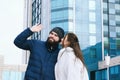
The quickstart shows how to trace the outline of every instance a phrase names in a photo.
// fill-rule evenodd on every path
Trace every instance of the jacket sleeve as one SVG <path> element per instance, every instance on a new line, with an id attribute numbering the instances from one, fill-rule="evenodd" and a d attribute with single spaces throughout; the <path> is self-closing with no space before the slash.
<path id="1" fill-rule="evenodd" d="M 25 50 L 30 50 L 30 45 L 32 44 L 31 40 L 27 40 L 28 37 L 34 33 L 28 28 L 26 29 L 17 36 L 14 41 L 14 44 L 18 47 Z"/>

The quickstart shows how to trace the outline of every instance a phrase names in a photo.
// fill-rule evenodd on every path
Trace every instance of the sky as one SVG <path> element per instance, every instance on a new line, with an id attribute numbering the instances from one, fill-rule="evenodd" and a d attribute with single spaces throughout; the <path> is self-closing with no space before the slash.
<path id="1" fill-rule="evenodd" d="M 13 42 L 15 38 L 23 29 L 23 25 L 24 11 L 24 0 L 0 0 L 0 55 L 3 55 L 4 57 L 4 63 L 7 64 L 21 64 L 22 52 L 22 50 L 16 47 L 13 43 Z"/>

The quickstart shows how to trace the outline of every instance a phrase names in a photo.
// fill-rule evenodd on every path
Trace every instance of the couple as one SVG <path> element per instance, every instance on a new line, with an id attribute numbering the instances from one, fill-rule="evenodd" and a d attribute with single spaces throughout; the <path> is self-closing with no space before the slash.
<path id="1" fill-rule="evenodd" d="M 39 25 L 35 25 L 30 28 L 28 28 L 18 35 L 14 41 L 14 44 L 18 47 L 25 50 L 29 50 L 30 51 L 30 55 L 28 64 L 25 75 L 24 80 L 88 80 L 88 74 L 84 61 L 82 54 L 82 52 L 80 48 L 79 43 L 77 36 L 73 33 L 67 33 L 64 38 L 64 31 L 62 28 L 58 27 L 53 28 L 50 32 L 48 37 L 47 41 L 33 40 L 28 40 L 27 38 L 33 34 L 34 32 L 38 32 L 42 30 L 42 26 L 40 23 Z M 60 42 L 63 48 L 60 50 L 58 46 Z"/>

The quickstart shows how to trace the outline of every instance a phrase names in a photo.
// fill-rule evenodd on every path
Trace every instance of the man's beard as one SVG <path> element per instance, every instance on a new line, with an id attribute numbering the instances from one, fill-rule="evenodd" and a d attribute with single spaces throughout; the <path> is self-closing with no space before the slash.
<path id="1" fill-rule="evenodd" d="M 55 41 L 55 40 L 49 37 L 48 38 L 46 42 L 46 46 L 49 52 L 50 50 L 50 52 L 56 50 L 58 47 L 59 41 Z"/>

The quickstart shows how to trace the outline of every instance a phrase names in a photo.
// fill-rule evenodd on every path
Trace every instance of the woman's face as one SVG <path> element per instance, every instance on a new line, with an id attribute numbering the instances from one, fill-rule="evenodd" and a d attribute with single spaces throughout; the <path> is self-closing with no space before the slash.
<path id="1" fill-rule="evenodd" d="M 64 47 L 68 47 L 70 44 L 71 43 L 67 40 L 68 36 L 67 35 L 63 41 L 63 43 Z"/>

